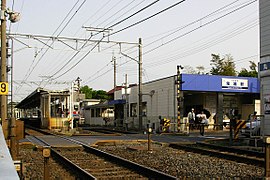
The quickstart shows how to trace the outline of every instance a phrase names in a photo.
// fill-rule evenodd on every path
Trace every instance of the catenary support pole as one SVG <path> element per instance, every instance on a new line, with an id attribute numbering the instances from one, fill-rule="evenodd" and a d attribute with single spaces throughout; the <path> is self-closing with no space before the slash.
<path id="1" fill-rule="evenodd" d="M 6 0 L 2 0 L 1 3 L 1 82 L 5 82 L 7 81 L 6 70 L 6 19 L 5 15 L 6 5 Z M 7 99 L 6 95 L 1 95 L 1 120 L 4 121 L 6 120 L 7 116 Z M 7 129 L 3 129 L 5 135 L 7 135 Z M 7 138 L 6 136 L 5 138 Z M 10 132 L 10 129 L 9 130 Z"/>
<path id="2" fill-rule="evenodd" d="M 116 59 L 114 55 L 112 58 L 112 59 L 114 70 L 114 94 L 116 90 Z"/>

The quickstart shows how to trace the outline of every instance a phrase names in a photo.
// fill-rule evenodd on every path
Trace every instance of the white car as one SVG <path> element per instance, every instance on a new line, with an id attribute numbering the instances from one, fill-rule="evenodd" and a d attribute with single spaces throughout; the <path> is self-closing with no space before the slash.
<path id="1" fill-rule="evenodd" d="M 246 122 L 246 127 L 241 129 L 240 128 L 240 133 L 243 135 L 248 137 L 253 136 L 260 136 L 261 132 L 260 123 L 260 119 L 256 119 L 254 120 L 250 120 Z"/>

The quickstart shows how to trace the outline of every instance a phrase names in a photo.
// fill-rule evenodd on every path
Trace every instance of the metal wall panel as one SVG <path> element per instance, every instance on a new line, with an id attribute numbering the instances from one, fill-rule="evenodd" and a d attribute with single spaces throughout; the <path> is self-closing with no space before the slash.
<path id="1" fill-rule="evenodd" d="M 262 101 L 261 108 L 262 113 L 265 117 L 262 123 L 263 134 L 269 136 L 270 134 L 270 103 L 270 68 L 267 66 L 270 62 L 270 1 L 268 0 L 261 0 L 259 1 L 260 11 L 260 59 L 260 64 L 259 73 L 261 84 L 261 103 Z"/>
<path id="2" fill-rule="evenodd" d="M 259 1 L 260 19 L 260 53 L 261 57 L 266 56 L 270 54 L 270 1 L 268 0 L 261 0 Z"/>

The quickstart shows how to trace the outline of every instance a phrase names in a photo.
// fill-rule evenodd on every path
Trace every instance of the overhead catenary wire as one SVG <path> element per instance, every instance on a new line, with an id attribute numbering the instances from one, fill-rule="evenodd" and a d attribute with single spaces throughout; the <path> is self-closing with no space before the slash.
<path id="1" fill-rule="evenodd" d="M 161 61 L 149 64 L 145 65 L 149 67 L 150 67 L 162 65 L 167 63 L 172 62 L 181 58 L 186 57 L 190 55 L 193 55 L 202 51 L 221 42 L 225 42 L 224 41 L 229 39 L 252 28 L 258 26 L 258 20 L 247 25 L 234 30 L 234 31 L 222 36 L 223 37 L 219 37 L 219 39 L 213 40 L 208 42 L 201 46 L 193 47 L 189 50 L 187 50 L 178 55 L 168 58 L 160 60 Z"/>
<path id="2" fill-rule="evenodd" d="M 215 35 L 219 36 L 218 40 L 220 37 L 224 37 L 227 36 L 227 38 L 229 34 L 233 34 L 232 33 L 237 31 L 237 32 L 241 33 L 241 29 L 245 29 L 243 28 L 246 27 L 250 26 L 255 23 L 258 22 L 258 19 L 253 19 L 247 23 L 243 24 L 240 24 L 240 22 L 244 20 L 246 18 L 253 14 L 254 12 L 249 15 L 242 18 L 240 21 L 238 20 L 228 25 L 227 27 L 232 27 L 234 25 L 238 25 L 234 29 L 229 31 L 230 32 L 226 32 L 222 35 L 219 35 L 219 33 L 220 33 L 226 29 L 228 28 L 225 28 L 221 31 L 216 31 L 215 33 L 211 33 L 211 36 L 207 36 L 198 40 L 196 40 L 196 44 Z M 171 51 L 166 54 L 163 56 L 167 58 L 169 53 L 172 57 L 173 52 Z M 194 46 L 194 42 L 193 42 L 189 44 L 193 46 Z M 180 49 L 178 48 L 177 50 L 173 50 L 175 51 L 179 51 Z M 209 42 L 213 42 L 211 41 L 208 42 L 203 44 L 208 44 Z M 186 49 L 187 45 L 186 45 L 182 47 L 185 47 Z M 193 47 L 189 49 L 196 49 Z M 154 56 L 152 59 L 156 59 Z M 220 41 L 220 40 L 217 41 L 221 42 Z M 250 28 L 252 28 L 251 26 Z M 228 37 L 227 39 L 229 39 Z"/>
<path id="3" fill-rule="evenodd" d="M 93 74 L 92 74 L 87 78 L 84 80 L 84 83 L 88 83 L 89 79 L 93 77 L 97 74 L 103 70 L 111 64 L 111 61 L 97 71 Z"/>
<path id="4" fill-rule="evenodd" d="M 184 26 L 176 28 L 173 30 L 171 31 L 174 31 L 170 33 L 149 43 L 144 45 L 144 49 L 145 48 L 151 45 L 152 44 L 157 42 L 165 38 L 170 36 L 170 35 L 174 34 L 180 30 L 184 29 L 185 28 L 189 27 L 189 26 L 201 21 L 202 20 L 209 17 L 214 14 L 218 13 L 219 11 L 223 10 L 228 7 L 237 2 L 239 0 L 237 0 L 233 2 L 228 4 L 209 14 L 208 14 L 202 18 L 201 18 L 190 23 Z M 144 52 L 144 55 L 148 53 L 150 53 L 150 51 L 153 51 L 167 44 L 164 44 L 169 42 L 166 42 L 161 45 L 160 45 L 157 47 L 147 51 L 148 52 Z M 198 29 L 201 28 L 201 24 L 198 28 Z M 180 37 L 178 37 L 181 38 L 181 34 Z M 178 38 L 176 39 L 175 40 L 179 39 Z M 195 30 L 197 29 L 192 29 Z M 248 5 L 250 5 L 249 3 Z M 222 16 L 221 18 L 223 18 Z"/>
<path id="5" fill-rule="evenodd" d="M 68 17 L 74 9 L 79 2 L 81 0 L 77 0 L 77 1 L 69 11 L 62 21 L 53 33 L 52 35 L 55 35 L 56 33 L 67 19 Z M 35 61 L 33 60 L 28 71 L 29 73 L 30 75 L 31 73 L 31 71 L 29 71 L 30 70 L 35 68 L 37 64 L 38 64 L 48 51 L 50 49 L 46 49 L 46 50 L 38 60 L 33 68 L 32 67 Z M 74 16 L 76 14 L 73 14 L 73 15 L 68 21 L 66 24 L 58 34 L 57 36 L 59 36 L 67 26 L 68 24 Z M 42 52 L 42 51 L 47 45 L 49 41 L 49 39 L 43 46 L 35 55 L 36 58 L 38 54 Z M 81 8 L 84 2 L 85 4 L 85 1 L 84 1 L 79 8 Z M 54 42 L 52 41 L 49 46 L 51 46 Z"/>
<path id="6" fill-rule="evenodd" d="M 96 43 L 91 49 L 91 50 L 86 53 L 81 59 L 80 57 L 80 60 L 75 63 L 75 64 L 70 67 L 72 68 L 70 68 L 61 74 L 56 77 L 54 77 L 55 73 L 52 78 L 53 79 L 55 79 L 53 80 L 57 79 L 62 76 L 69 72 L 69 71 L 75 67 L 86 57 L 97 47 L 99 43 Z M 104 37 L 99 40 L 102 41 Z"/>
<path id="7" fill-rule="evenodd" d="M 238 0 L 235 1 L 226 5 L 222 7 L 217 10 L 214 11 L 209 14 L 208 14 L 202 18 L 199 18 L 199 19 L 192 22 L 184 26 L 177 28 L 171 33 L 151 42 L 145 45 L 144 44 L 144 48 L 145 48 L 156 42 L 160 41 L 160 40 L 165 38 L 173 34 L 174 34 L 180 30 L 181 30 L 190 26 L 198 22 L 199 22 L 204 19 L 209 17 L 214 14 L 215 14 L 220 11 L 230 6 L 238 1 Z M 164 43 L 155 49 L 152 50 L 154 50 L 158 49 L 160 47 L 164 46 Z M 146 54 L 144 51 L 144 55 Z"/>
<path id="8" fill-rule="evenodd" d="M 113 20 L 107 23 L 104 27 L 107 27 L 108 26 L 118 19 L 125 15 L 129 12 L 137 7 L 145 1 L 147 0 L 143 0 L 141 1 L 135 5 L 133 6 L 129 9 L 124 12 L 119 16 Z M 108 18 L 108 20 L 112 18 L 114 16 L 110 16 L 112 17 Z M 121 10 L 125 10 L 123 9 L 125 8 L 121 9 Z M 127 6 L 124 7 L 127 8 Z M 119 10 L 118 12 L 120 12 Z"/>
<path id="9" fill-rule="evenodd" d="M 116 8 L 118 4 L 121 4 L 123 0 L 119 0 L 118 2 L 111 6 L 111 8 L 104 13 L 102 14 L 103 15 L 98 18 L 93 22 L 91 23 L 93 24 L 99 20 L 114 9 L 115 8 Z M 97 27 L 101 26 L 99 25 L 103 23 L 101 23 L 100 22 L 97 26 Z"/>
<path id="10" fill-rule="evenodd" d="M 160 0 L 157 0 L 153 2 L 144 7 L 138 11 L 137 11 L 129 16 L 121 20 L 107 28 L 104 28 L 104 30 L 97 33 L 93 35 L 94 36 L 98 35 L 99 34 L 107 29 L 109 29 L 115 26 L 120 24 L 121 23 L 125 22 L 125 21 L 139 13 L 143 12 L 143 11 L 152 6 Z M 63 66 L 58 70 L 60 71 L 57 71 L 51 76 L 55 76 L 60 73 L 61 70 L 67 66 L 79 53 L 80 52 L 76 52 Z M 87 42 L 85 42 L 82 46 L 81 48 L 84 48 L 85 47 Z M 91 39 L 92 36 L 90 36 L 88 39 Z M 80 59 L 79 62 L 80 62 L 84 59 Z M 57 78 L 61 77 L 62 76 L 57 76 Z M 106 37 L 104 35 L 102 39 Z M 70 67 L 70 69 L 65 72 L 67 72 L 71 69 Z M 63 73 L 63 75 L 65 74 L 67 73 Z M 76 66 L 71 66 L 74 67 Z M 84 57 L 86 57 L 85 55 Z"/>
<path id="11" fill-rule="evenodd" d="M 178 2 L 158 12 L 150 16 L 148 16 L 148 17 L 136 22 L 137 23 L 134 23 L 115 32 L 110 34 L 109 36 L 111 36 L 118 33 L 130 28 L 139 24 L 146 21 L 147 20 L 148 20 L 168 10 L 186 1 L 187 0 L 182 0 Z"/>
<path id="12" fill-rule="evenodd" d="M 161 47 L 162 46 L 166 45 L 173 42 L 178 39 L 186 35 L 191 33 L 196 30 L 208 25 L 214 22 L 231 14 L 241 9 L 242 9 L 247 6 L 257 1 L 258 0 L 254 0 L 250 2 L 235 9 L 219 17 L 208 22 L 203 24 L 196 28 L 186 33 L 176 37 L 159 46 L 156 47 L 145 52 L 144 55 L 149 53 Z"/>
<path id="13" fill-rule="evenodd" d="M 36 65 L 32 65 L 34 64 L 34 60 L 32 63 L 29 68 L 27 72 L 29 73 L 25 75 L 24 80 L 27 80 L 28 78 L 34 70 L 38 64 L 48 51 L 50 49 L 47 49 L 37 61 L 35 64 Z M 87 0 L 84 0 L 79 7 L 71 17 L 65 25 L 58 34 L 58 36 L 59 36 L 71 21 L 77 13 L 78 11 L 83 5 L 86 1 Z M 55 34 L 65 21 L 67 18 L 71 13 L 78 3 L 80 1 L 78 0 L 73 6 L 71 9 L 60 24 L 54 32 L 53 35 Z M 53 43 L 52 41 L 51 46 Z M 44 46 L 45 48 L 45 45 Z"/>
<path id="14" fill-rule="evenodd" d="M 108 6 L 111 0 L 107 0 L 105 3 L 100 5 L 100 8 L 99 8 L 85 21 L 84 21 L 83 25 L 87 23 L 89 23 L 87 22 L 98 14 L 98 12 L 99 12 L 107 6 Z M 73 36 L 76 36 L 81 28 L 81 25 L 74 34 Z M 54 73 L 54 70 L 49 73 L 50 75 L 53 71 Z M 59 64 L 62 64 L 62 62 L 59 62 Z M 82 37 L 82 35 L 78 36 L 81 37 Z M 55 66 L 54 69 L 56 68 Z"/>
<path id="15" fill-rule="evenodd" d="M 187 0 L 182 0 L 178 2 L 158 12 L 148 17 L 133 24 L 122 29 L 111 34 L 110 35 L 110 36 L 115 34 L 132 27 L 152 18 L 172 8 L 186 1 Z M 66 71 L 60 75 L 59 75 L 56 77 L 53 78 L 56 79 L 64 75 L 73 68 L 77 66 L 92 50 L 84 56 L 79 61 Z M 155 3 L 159 1 L 160 0 L 158 0 L 154 2 L 147 6 L 147 7 L 151 7 L 149 6 L 154 4 L 153 3 Z M 109 29 L 112 27 L 110 26 L 111 27 L 107 28 L 105 29 Z M 55 74 L 53 75 L 51 76 L 53 76 L 57 75 Z M 128 18 L 131 17 L 130 15 Z M 116 25 L 119 23 L 114 24 Z M 126 20 L 126 19 L 127 18 L 123 19 Z M 121 22 L 123 22 L 122 20 Z"/>
<path id="16" fill-rule="evenodd" d="M 153 68 L 158 66 L 163 65 L 167 63 L 175 61 L 188 56 L 191 55 L 193 55 L 202 51 L 221 42 L 224 42 L 224 40 L 227 40 L 233 37 L 250 29 L 257 26 L 258 25 L 258 21 L 251 21 L 253 22 L 246 25 L 237 27 L 232 31 L 222 36 L 217 39 L 213 40 L 207 42 L 202 45 L 196 46 L 189 49 L 191 50 L 186 50 L 177 55 L 170 57 L 166 56 L 166 58 L 159 58 L 160 60 L 153 63 L 148 63 L 148 60 L 145 64 L 144 67 Z M 124 63 L 118 65 L 120 66 L 124 66 L 122 65 L 126 64 L 132 60 L 130 60 Z M 152 58 L 156 60 L 157 58 Z M 124 69 L 127 70 L 127 68 Z"/>
<path id="17" fill-rule="evenodd" d="M 96 9 L 98 10 L 94 12 L 93 15 L 90 16 L 83 24 L 89 23 L 87 22 L 99 13 L 97 12 L 99 12 L 103 9 L 108 5 L 109 5 L 109 4 L 111 0 L 107 0 L 104 4 L 101 5 L 99 9 Z"/>
<path id="18" fill-rule="evenodd" d="M 154 51 L 161 47 L 166 45 L 180 38 L 184 37 L 197 30 L 214 22 L 222 18 L 226 17 L 226 16 L 239 10 L 257 1 L 257 0 L 250 2 L 239 7 L 219 17 L 205 23 L 200 25 L 200 26 L 195 28 L 172 39 L 156 47 L 151 49 L 144 52 L 143 55 L 145 55 Z M 160 60 L 159 65 L 174 61 L 174 60 L 178 58 L 182 58 L 187 56 L 189 55 L 184 55 L 184 53 L 180 53 L 182 54 L 177 57 L 176 57 L 172 60 L 170 60 L 164 61 L 164 59 Z M 244 30 L 244 28 L 247 28 L 247 30 L 251 28 L 256 26 L 255 22 L 252 22 L 251 27 L 241 27 L 235 28 L 237 29 L 233 31 L 236 31 L 241 32 L 241 28 L 243 32 Z M 200 49 L 195 49 L 194 47 L 195 50 L 187 54 L 192 54 L 200 52 Z M 148 66 L 152 68 L 155 66 L 152 64 Z M 202 50 L 206 49 L 207 47 L 201 49 Z M 212 46 L 207 46 L 210 47 Z M 236 34 L 237 36 L 237 33 Z"/>
<path id="19" fill-rule="evenodd" d="M 238 27 L 233 30 L 234 31 L 238 30 L 238 32 L 236 32 L 232 33 L 232 32 L 227 35 L 224 35 L 226 40 L 226 36 L 228 39 L 230 34 L 231 38 L 232 37 L 249 29 L 254 27 L 259 23 L 255 21 L 255 23 L 253 20 L 253 23 L 243 27 L 241 28 L 243 29 L 238 29 L 242 27 L 239 27 Z M 161 63 L 156 64 L 152 64 L 148 66 L 150 67 L 154 67 L 160 65 L 162 65 L 167 62 L 164 62 L 164 59 L 159 62 Z M 194 53 L 195 52 L 199 52 L 198 48 L 197 50 L 194 50 L 185 56 L 185 57 Z M 132 60 L 130 60 L 126 62 L 118 65 L 118 67 L 123 66 L 125 64 L 126 64 Z M 240 9 L 245 7 L 246 6 L 241 6 L 241 8 L 237 8 L 237 10 L 241 10 Z M 218 18 L 215 19 L 218 20 L 223 17 L 225 17 L 224 15 Z M 229 14 L 233 12 L 235 12 L 235 10 L 234 10 L 229 13 L 226 14 Z M 224 37 L 221 41 L 220 39 L 219 42 L 223 41 L 224 39 Z M 208 48 L 206 47 L 202 49 Z M 209 43 L 210 42 L 206 43 L 209 44 Z M 213 42 L 212 45 L 214 45 Z M 105 74 L 104 72 L 103 76 Z M 208 24 L 210 23 L 205 23 Z M 175 57 L 174 60 L 176 59 Z M 218 43 L 217 41 L 216 43 Z M 101 77 L 100 75 L 99 77 Z"/>
<path id="20" fill-rule="evenodd" d="M 172 32 L 166 35 L 161 37 L 156 40 L 155 40 L 150 43 L 149 43 L 146 45 L 144 46 L 146 47 L 161 40 L 162 39 L 163 39 L 172 35 L 180 31 L 181 30 L 186 28 L 192 25 L 202 21 L 203 20 L 210 17 L 211 16 L 230 6 L 239 1 L 240 0 L 237 0 L 224 6 L 210 13 L 205 16 L 183 26 L 178 28 Z"/>

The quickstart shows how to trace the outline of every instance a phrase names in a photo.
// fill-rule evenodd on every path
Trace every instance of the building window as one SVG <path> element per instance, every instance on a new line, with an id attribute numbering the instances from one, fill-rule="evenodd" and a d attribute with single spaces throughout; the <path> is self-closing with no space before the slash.
<path id="1" fill-rule="evenodd" d="M 100 108 L 97 108 L 96 111 L 96 117 L 101 117 L 101 113 Z"/>
<path id="2" fill-rule="evenodd" d="M 137 111 L 136 113 L 137 107 L 137 103 L 131 103 L 130 106 L 130 117 L 137 117 Z"/>
<path id="3" fill-rule="evenodd" d="M 95 114 L 94 109 L 91 109 L 91 117 L 95 117 Z"/>
<path id="4" fill-rule="evenodd" d="M 147 116 L 147 102 L 142 102 L 142 116 Z"/>

